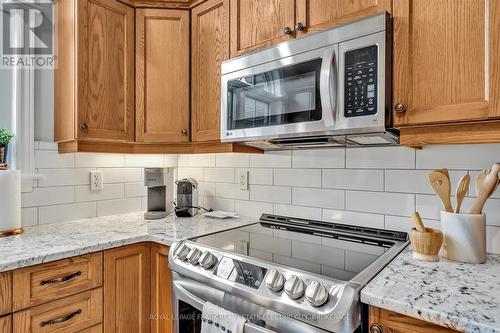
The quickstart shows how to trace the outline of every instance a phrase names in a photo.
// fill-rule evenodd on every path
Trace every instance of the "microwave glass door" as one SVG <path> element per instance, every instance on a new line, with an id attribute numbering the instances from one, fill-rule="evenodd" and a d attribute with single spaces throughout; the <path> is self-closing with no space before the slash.
<path id="1" fill-rule="evenodd" d="M 322 120 L 322 109 L 320 97 L 320 79 L 322 58 L 312 60 L 265 72 L 241 77 L 228 81 L 228 117 L 227 130 L 245 129 L 317 121 Z"/>

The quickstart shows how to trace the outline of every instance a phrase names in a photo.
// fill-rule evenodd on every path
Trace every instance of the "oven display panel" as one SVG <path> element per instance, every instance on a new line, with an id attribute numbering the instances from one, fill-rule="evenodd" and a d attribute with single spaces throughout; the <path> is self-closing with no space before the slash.
<path id="1" fill-rule="evenodd" d="M 230 281 L 245 285 L 254 289 L 258 289 L 263 281 L 265 276 L 267 272 L 267 269 L 247 263 L 227 257 L 223 257 L 219 263 L 214 273 L 217 276 Z"/>
<path id="2" fill-rule="evenodd" d="M 344 113 L 345 117 L 354 117 L 359 116 L 372 115 L 377 113 L 377 54 L 378 49 L 377 45 L 371 46 L 346 52 L 345 55 L 345 80 Z"/>

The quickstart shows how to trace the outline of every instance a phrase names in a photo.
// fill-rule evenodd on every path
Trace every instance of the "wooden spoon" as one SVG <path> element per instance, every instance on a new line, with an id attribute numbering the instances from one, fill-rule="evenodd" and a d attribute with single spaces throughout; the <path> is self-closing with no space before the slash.
<path id="1" fill-rule="evenodd" d="M 438 196 L 441 200 L 443 204 L 445 211 L 449 212 L 453 212 L 451 201 L 451 183 L 449 177 L 445 172 L 444 174 L 441 170 L 437 170 L 429 173 L 429 180 L 432 187 Z"/>
<path id="2" fill-rule="evenodd" d="M 414 223 L 417 230 L 418 231 L 423 233 L 427 231 L 426 230 L 422 220 L 418 212 L 414 212 L 412 215 L 412 218 Z"/>
<path id="3" fill-rule="evenodd" d="M 485 178 L 478 194 L 470 210 L 470 214 L 480 214 L 488 198 L 491 196 L 498 186 L 499 182 L 498 174 L 500 171 L 500 163 L 495 163 L 492 167 L 490 172 Z"/>
<path id="4" fill-rule="evenodd" d="M 488 169 L 483 169 L 478 175 L 476 181 L 476 195 L 478 195 L 486 177 L 490 172 L 492 170 Z"/>
<path id="5" fill-rule="evenodd" d="M 456 191 L 456 197 L 457 205 L 456 203 L 455 213 L 459 213 L 464 198 L 468 191 L 470 183 L 470 176 L 468 175 L 464 175 L 466 176 L 463 176 L 458 185 Z"/>

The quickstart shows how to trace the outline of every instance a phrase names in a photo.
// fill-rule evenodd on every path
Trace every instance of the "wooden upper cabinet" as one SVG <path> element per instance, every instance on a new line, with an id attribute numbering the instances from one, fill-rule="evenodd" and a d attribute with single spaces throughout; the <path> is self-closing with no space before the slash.
<path id="1" fill-rule="evenodd" d="M 252 51 L 258 48 L 266 47 L 289 39 L 294 38 L 295 12 L 295 0 L 230 0 L 230 36 L 231 58 L 247 52 Z M 286 27 L 290 28 L 290 34 L 285 34 L 284 30 Z"/>
<path id="2" fill-rule="evenodd" d="M 392 0 L 338 0 L 334 1 L 330 0 L 296 0 L 296 22 L 302 24 L 303 30 L 296 31 L 299 34 L 323 30 L 329 28 L 384 11 L 392 12 Z"/>
<path id="3" fill-rule="evenodd" d="M 78 138 L 106 139 L 128 141 L 134 141 L 134 9 L 115 0 L 79 0 L 77 13 L 78 28 L 77 71 L 78 75 L 77 102 L 78 113 L 77 128 Z"/>
<path id="4" fill-rule="evenodd" d="M 192 142 L 213 141 L 220 140 L 220 100 L 221 88 L 220 84 L 221 62 L 229 57 L 229 0 L 210 0 L 192 9 L 192 39 L 191 43 L 192 53 L 192 84 L 191 95 L 192 101 L 191 116 Z"/>
<path id="5" fill-rule="evenodd" d="M 190 54 L 189 49 L 189 11 L 181 10 L 155 9 L 137 9 L 136 28 L 137 28 L 136 43 L 136 141 L 149 142 L 189 142 L 189 98 L 190 94 L 189 79 Z"/>
<path id="6" fill-rule="evenodd" d="M 141 243 L 105 251 L 104 254 L 104 333 L 125 333 L 129 332 L 144 333 L 150 333 L 150 243 Z"/>
<path id="7" fill-rule="evenodd" d="M 394 24 L 394 52 L 393 107 L 401 112 L 395 112 L 395 125 L 400 126 L 484 120 L 500 116 L 500 46 L 498 42 L 500 35 L 500 5 L 498 1 L 476 0 L 443 0 L 439 1 L 429 0 L 394 0 L 393 6 Z"/>

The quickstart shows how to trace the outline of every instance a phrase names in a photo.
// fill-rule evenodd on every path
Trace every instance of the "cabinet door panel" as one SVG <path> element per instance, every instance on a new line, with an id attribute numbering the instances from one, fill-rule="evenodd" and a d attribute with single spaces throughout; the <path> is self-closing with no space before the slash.
<path id="1" fill-rule="evenodd" d="M 150 254 L 149 243 L 142 243 L 114 249 L 104 252 L 104 332 L 109 333 L 132 332 L 145 333 L 150 331 Z"/>
<path id="2" fill-rule="evenodd" d="M 230 5 L 231 56 L 233 57 L 256 49 L 272 45 L 289 39 L 294 38 L 295 10 L 295 0 L 231 0 Z M 284 27 L 289 27 L 293 30 L 291 34 L 287 35 L 283 33 Z"/>
<path id="3" fill-rule="evenodd" d="M 8 313 L 12 312 L 12 272 L 4 272 L 0 274 L 0 316 Z"/>
<path id="4" fill-rule="evenodd" d="M 119 140 L 134 140 L 134 10 L 130 7 L 113 0 L 83 0 L 78 2 L 78 41 L 79 45 L 78 60 L 78 127 L 78 137 Z"/>
<path id="5" fill-rule="evenodd" d="M 228 14 L 229 0 L 211 0 L 192 9 L 192 125 L 192 142 L 220 140 L 220 99 L 221 89 L 220 82 L 221 62 L 229 57 L 229 32 L 228 27 L 229 19 Z"/>
<path id="6" fill-rule="evenodd" d="M 0 317 L 0 332 L 5 333 L 12 333 L 12 317 L 11 315 L 7 315 L 9 316 Z"/>
<path id="7" fill-rule="evenodd" d="M 173 331 L 172 322 L 173 315 L 172 304 L 172 273 L 168 266 L 168 258 L 169 248 L 166 246 L 153 243 L 151 245 L 151 314 L 156 317 L 151 321 L 151 333 L 170 333 Z"/>
<path id="8" fill-rule="evenodd" d="M 136 50 L 137 78 L 136 120 L 137 126 L 136 137 L 137 141 L 152 142 L 189 142 L 189 58 L 189 12 L 182 10 L 140 9 L 137 13 L 137 46 Z"/>
<path id="9" fill-rule="evenodd" d="M 339 0 L 335 1 L 327 0 L 297 0 L 297 21 L 303 24 L 305 29 L 299 32 L 300 34 L 318 31 L 364 17 L 369 16 L 383 11 L 392 12 L 392 0 Z"/>
<path id="10" fill-rule="evenodd" d="M 484 119 L 500 115 L 498 108 L 498 91 L 490 88 L 500 86 L 498 76 L 499 72 L 498 45 L 491 37 L 498 34 L 498 21 L 499 9 L 495 2 L 483 0 L 444 0 L 436 2 L 431 0 L 394 0 L 393 10 L 394 18 L 394 54 L 393 105 L 400 103 L 405 106 L 405 111 L 395 114 L 395 121 L 398 126 L 434 123 L 444 123 Z M 496 27 L 492 21 L 496 19 Z M 490 36 L 488 40 L 486 30 Z"/>

